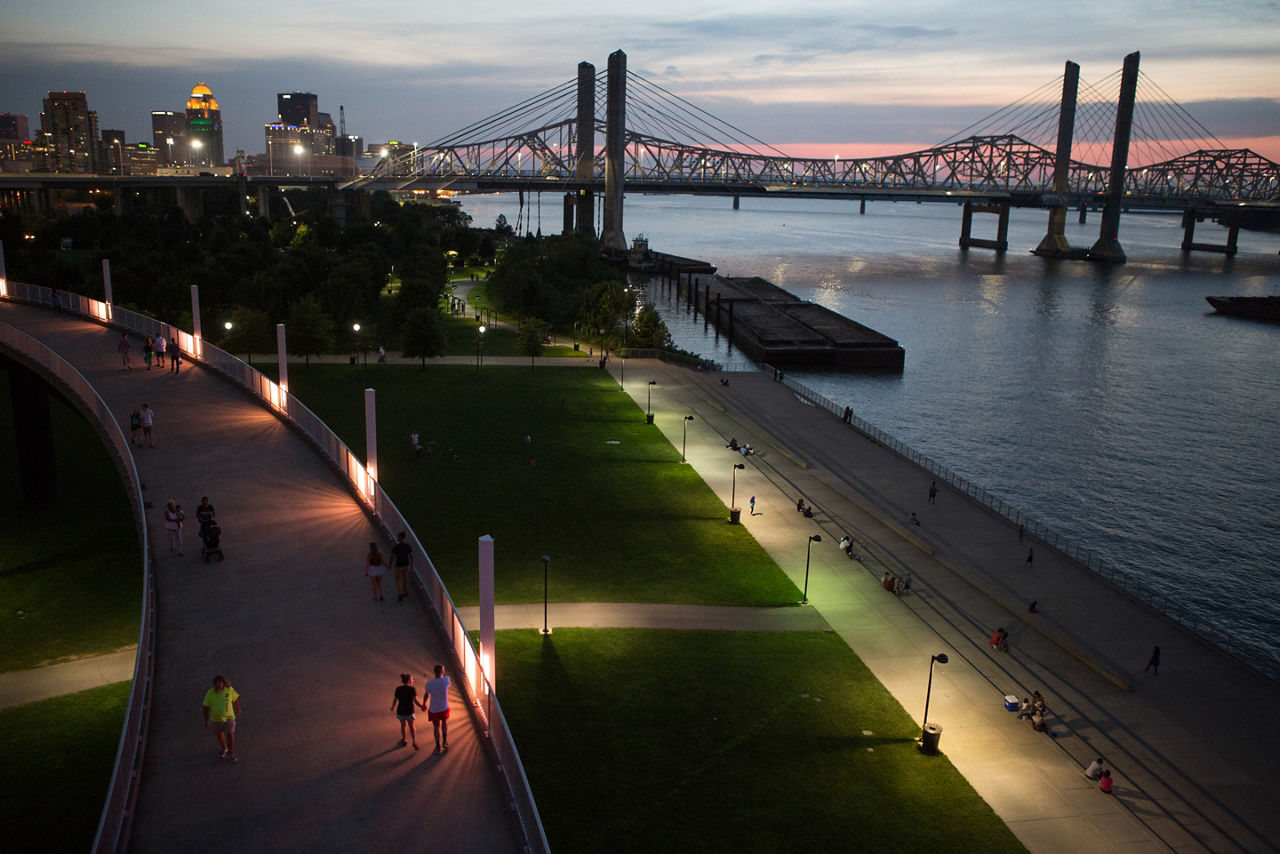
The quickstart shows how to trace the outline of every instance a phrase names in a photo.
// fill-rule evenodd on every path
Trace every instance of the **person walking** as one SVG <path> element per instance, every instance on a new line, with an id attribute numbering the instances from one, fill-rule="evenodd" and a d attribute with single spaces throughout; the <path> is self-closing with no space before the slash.
<path id="1" fill-rule="evenodd" d="M 169 551 L 177 550 L 180 557 L 184 554 L 182 544 L 182 527 L 185 516 L 180 505 L 176 504 L 174 500 L 169 500 L 166 505 L 165 517 L 165 526 L 168 533 Z"/>
<path id="2" fill-rule="evenodd" d="M 142 350 L 143 360 L 148 370 L 150 370 L 152 365 L 152 360 L 154 353 L 154 343 L 152 337 L 146 337 Z"/>
<path id="3" fill-rule="evenodd" d="M 237 718 L 242 714 L 238 693 L 224 676 L 218 675 L 213 678 L 213 687 L 206 692 L 202 703 L 205 728 L 213 726 L 221 750 L 219 756 L 233 763 L 238 762 L 234 752 L 236 725 Z"/>
<path id="4" fill-rule="evenodd" d="M 175 344 L 170 353 L 171 371 L 176 374 L 179 373 L 179 370 L 182 359 L 182 353 L 180 347 Z"/>
<path id="5" fill-rule="evenodd" d="M 756 498 L 754 495 L 750 497 L 749 503 L 750 515 L 754 517 L 755 513 Z"/>
<path id="6" fill-rule="evenodd" d="M 398 534 L 396 545 L 391 550 L 394 575 L 397 592 L 397 601 L 402 601 L 409 597 L 409 588 L 408 584 L 409 574 L 412 569 L 413 559 L 412 547 L 406 541 L 406 532 L 402 531 Z"/>
<path id="7" fill-rule="evenodd" d="M 447 723 L 449 715 L 448 693 L 451 679 L 443 674 L 443 665 L 437 663 L 434 667 L 435 678 L 429 679 L 424 688 L 426 698 L 424 705 L 428 712 L 428 718 L 433 727 L 437 755 L 448 751 L 447 732 Z"/>
<path id="8" fill-rule="evenodd" d="M 131 370 L 131 365 L 130 354 L 131 348 L 127 333 L 123 333 L 117 344 L 116 349 L 121 358 L 122 366 L 127 369 Z"/>
<path id="9" fill-rule="evenodd" d="M 131 433 L 130 441 L 132 445 L 142 446 L 142 427 L 139 407 L 135 407 L 130 416 L 130 420 L 129 424 Z"/>
<path id="10" fill-rule="evenodd" d="M 1146 666 L 1143 671 L 1144 673 L 1148 670 L 1152 670 L 1154 674 L 1158 676 L 1158 670 L 1160 663 L 1161 652 L 1158 644 L 1154 649 Z"/>
<path id="11" fill-rule="evenodd" d="M 164 336 L 162 335 L 156 337 L 154 344 L 155 355 L 158 367 L 162 369 L 165 368 L 165 359 L 167 347 L 167 342 Z"/>
<path id="12" fill-rule="evenodd" d="M 154 411 L 149 408 L 148 404 L 142 403 L 139 412 L 139 416 L 143 434 L 143 438 L 147 441 L 149 447 L 154 448 L 153 433 L 154 415 Z M 138 445 L 141 447 L 141 440 Z"/>
<path id="13" fill-rule="evenodd" d="M 1034 548 L 1029 548 L 1028 554 L 1024 565 L 1026 568 L 1030 568 L 1033 566 L 1034 558 Z"/>
<path id="14" fill-rule="evenodd" d="M 372 592 L 374 601 L 383 601 L 381 586 L 382 580 L 385 570 L 385 561 L 376 543 L 371 541 L 366 559 L 364 574 L 371 582 Z"/>
<path id="15" fill-rule="evenodd" d="M 395 712 L 400 724 L 400 746 L 406 746 L 406 726 L 415 751 L 420 750 L 416 740 L 415 713 L 415 706 L 420 707 L 425 711 L 425 705 L 417 700 L 417 692 L 411 674 L 403 673 L 400 676 L 402 684 L 396 687 L 391 708 Z"/>
<path id="16" fill-rule="evenodd" d="M 928 494 L 928 503 L 932 504 L 936 504 L 936 499 L 938 492 L 936 480 L 931 482 Z"/>

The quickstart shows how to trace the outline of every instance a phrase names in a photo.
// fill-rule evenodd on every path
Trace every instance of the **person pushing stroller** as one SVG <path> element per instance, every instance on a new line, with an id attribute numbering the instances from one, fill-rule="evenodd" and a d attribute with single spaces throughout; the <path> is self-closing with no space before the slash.
<path id="1" fill-rule="evenodd" d="M 199 534 L 202 544 L 202 557 L 206 563 L 216 557 L 220 561 L 225 559 L 220 544 L 220 538 L 222 531 L 216 520 L 216 510 L 209 502 L 208 496 L 203 496 L 200 504 L 196 509 L 195 514 L 200 527 Z"/>

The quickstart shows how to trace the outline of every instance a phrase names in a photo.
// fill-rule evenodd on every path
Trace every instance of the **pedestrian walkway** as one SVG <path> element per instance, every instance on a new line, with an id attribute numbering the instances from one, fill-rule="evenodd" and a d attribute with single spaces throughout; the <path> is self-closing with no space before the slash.
<path id="1" fill-rule="evenodd" d="M 32 669 L 0 673 L 0 709 L 8 708 L 132 679 L 136 660 L 136 645 L 123 650 Z"/>
<path id="2" fill-rule="evenodd" d="M 389 706 L 401 672 L 413 673 L 420 687 L 434 663 L 450 661 L 440 630 L 417 598 L 397 603 L 389 578 L 387 601 L 373 601 L 362 567 L 367 544 L 381 537 L 351 492 L 305 439 L 221 376 L 186 363 L 178 375 L 156 368 L 123 370 L 114 350 L 118 332 L 78 319 L 0 300 L 0 318 L 38 339 L 75 365 L 125 423 L 132 408 L 146 401 L 155 412 L 155 448 L 137 449 L 134 457 L 148 497 L 157 589 L 157 650 L 154 699 L 130 848 L 135 852 L 197 850 L 233 845 L 237 850 L 380 851 L 428 839 L 438 851 L 516 851 L 518 837 L 487 744 L 455 687 L 448 754 L 400 748 L 398 723 Z M 184 555 L 167 551 L 161 512 L 170 497 L 184 505 L 189 519 L 204 494 L 217 509 L 226 561 L 204 564 L 191 524 L 184 533 Z M 226 675 L 242 696 L 235 766 L 219 760 L 213 735 L 202 724 L 200 701 L 216 673 Z"/>
<path id="3" fill-rule="evenodd" d="M 678 448 L 688 414 L 688 462 L 727 502 L 733 464 L 748 463 L 737 476 L 737 494 L 757 497 L 755 514 L 742 510 L 742 522 L 800 586 L 810 535 L 821 535 L 810 562 L 808 600 L 918 721 L 933 654 L 946 653 L 950 662 L 934 666 L 929 722 L 942 725 L 941 749 L 1032 851 L 1275 851 L 1280 841 L 1279 740 L 1266 731 L 1266 715 L 1280 700 L 1278 687 L 1028 536 L 1020 541 L 1016 527 L 940 483 L 936 503 L 928 502 L 931 477 L 763 373 L 703 374 L 647 360 L 628 360 L 627 388 L 643 407 L 651 378 L 655 423 Z M 1048 734 L 1037 733 L 1002 707 L 1004 695 L 1029 696 L 1035 689 L 1044 693 L 1050 709 Z M 1115 772 L 1115 796 L 1103 796 L 1081 771 L 1098 754 Z M 912 594 L 899 599 L 879 584 L 884 571 L 912 577 Z M 1001 625 L 1011 634 L 1010 652 L 994 652 L 987 639 Z M 1154 645 L 1162 646 L 1163 665 L 1158 676 L 1142 671 Z M 836 545 L 851 534 L 863 559 L 851 560 Z M 731 437 L 755 449 L 746 459 L 724 448 Z M 799 497 L 816 510 L 811 519 L 795 511 Z M 1035 547 L 1034 563 L 1026 567 L 1027 551 Z M 1035 599 L 1040 613 L 1026 610 Z"/>

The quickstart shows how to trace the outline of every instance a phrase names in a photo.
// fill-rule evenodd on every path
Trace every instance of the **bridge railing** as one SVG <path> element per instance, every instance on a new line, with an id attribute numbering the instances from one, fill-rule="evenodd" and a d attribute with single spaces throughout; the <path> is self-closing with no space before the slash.
<path id="1" fill-rule="evenodd" d="M 141 485 L 130 446 L 113 413 L 94 388 L 76 369 L 44 345 L 8 324 L 0 323 L 0 347 L 14 354 L 58 387 L 104 438 L 123 477 L 134 517 L 142 555 L 142 592 L 139 636 L 129 700 L 108 790 L 92 848 L 94 852 L 123 851 L 127 842 L 137 793 L 137 779 L 145 751 L 153 688 L 156 614 L 154 581 Z M 9 296 L 16 299 L 39 298 L 45 289 L 9 284 Z M 79 298 L 72 303 L 83 308 Z"/>
<path id="2" fill-rule="evenodd" d="M 62 310 L 92 318 L 140 335 L 161 335 L 178 343 L 186 357 L 213 369 L 253 393 L 267 407 L 309 439 L 346 480 L 357 497 L 365 504 L 389 540 L 403 529 L 415 553 L 414 575 L 430 604 L 455 660 L 451 669 L 465 677 L 457 683 L 466 694 L 493 747 L 497 768 L 524 834 L 524 848 L 530 852 L 547 852 L 549 847 L 519 753 L 495 693 L 484 672 L 481 659 L 436 568 L 408 522 L 363 463 L 327 425 L 304 404 L 254 368 L 222 350 L 157 319 L 72 293 L 58 292 Z M 0 298 L 53 306 L 52 288 L 9 282 L 0 287 Z M 117 767 L 111 789 L 129 786 L 128 803 L 132 804 L 141 767 L 142 744 L 136 749 L 136 763 Z M 95 851 L 117 851 L 122 840 L 127 844 L 127 824 L 109 800 L 102 821 L 117 826 L 111 847 L 95 847 Z M 154 593 L 148 588 L 145 607 L 153 613 Z M 122 433 L 119 444 L 131 464 L 132 458 Z"/>
<path id="3" fill-rule="evenodd" d="M 825 409 L 871 440 L 919 466 L 936 479 L 943 481 L 991 511 L 1022 527 L 1026 532 L 1072 561 L 1182 626 L 1229 655 L 1274 681 L 1280 681 L 1280 662 L 1257 653 L 1238 641 L 1232 633 L 1225 632 L 1187 605 L 1171 598 L 1055 531 L 1044 523 L 855 415 L 846 416 L 845 409 L 772 366 L 758 365 L 759 369 L 768 372 L 802 398 L 815 406 Z"/>

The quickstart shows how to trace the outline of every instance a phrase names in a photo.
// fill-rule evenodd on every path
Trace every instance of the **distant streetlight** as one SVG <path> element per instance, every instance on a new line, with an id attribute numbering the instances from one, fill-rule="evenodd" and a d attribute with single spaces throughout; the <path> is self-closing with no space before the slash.
<path id="1" fill-rule="evenodd" d="M 543 554 L 542 561 L 544 565 L 544 626 L 542 630 L 542 634 L 546 635 L 550 634 L 548 623 L 548 586 L 549 568 L 550 556 Z"/>
<path id="2" fill-rule="evenodd" d="M 745 464 L 740 463 L 734 465 L 732 473 L 730 510 L 731 514 L 730 519 L 731 523 L 736 523 L 738 519 L 738 512 L 736 506 L 736 471 L 745 468 Z"/>
<path id="3" fill-rule="evenodd" d="M 476 369 L 478 372 L 482 364 L 483 344 L 483 338 L 487 328 L 482 324 L 478 329 L 476 341 Z"/>
<path id="4" fill-rule="evenodd" d="M 647 396 L 646 419 L 646 423 L 652 424 L 654 420 L 651 403 L 652 389 L 656 382 L 655 380 L 648 381 Z"/>
<path id="5" fill-rule="evenodd" d="M 352 327 L 354 334 L 355 342 L 358 352 L 362 354 L 364 365 L 367 366 L 367 353 L 361 333 L 361 324 L 354 322 Z"/>
<path id="6" fill-rule="evenodd" d="M 200 165 L 200 152 L 204 144 L 200 140 L 196 139 L 191 141 L 192 155 L 192 165 Z"/>
<path id="7" fill-rule="evenodd" d="M 809 575 L 810 561 L 813 542 L 822 542 L 822 536 L 816 534 L 809 536 L 807 549 L 805 578 L 801 604 L 807 604 L 807 590 Z"/>
<path id="8" fill-rule="evenodd" d="M 301 144 L 295 144 L 293 151 L 298 159 L 298 171 L 300 176 L 302 173 L 302 166 L 301 164 L 302 156 L 306 150 Z"/>
<path id="9" fill-rule="evenodd" d="M 224 322 L 224 328 L 228 331 L 226 332 L 230 332 L 233 327 L 233 323 L 230 321 Z"/>
<path id="10" fill-rule="evenodd" d="M 682 463 L 686 462 L 687 432 L 687 423 L 695 419 L 693 415 L 686 415 L 682 422 Z"/>
<path id="11" fill-rule="evenodd" d="M 921 747 L 927 752 L 936 752 L 937 737 L 929 739 L 928 720 L 928 712 L 934 663 L 948 664 L 948 657 L 944 652 L 931 656 L 929 676 L 924 714 L 922 725 Z"/>

